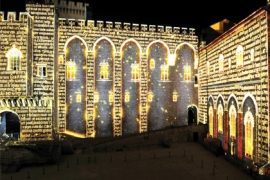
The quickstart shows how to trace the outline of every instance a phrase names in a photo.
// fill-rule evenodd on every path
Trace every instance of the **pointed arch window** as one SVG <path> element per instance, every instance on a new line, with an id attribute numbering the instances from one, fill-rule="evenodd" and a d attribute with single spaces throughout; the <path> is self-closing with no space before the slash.
<path id="1" fill-rule="evenodd" d="M 222 54 L 220 54 L 219 59 L 219 73 L 223 73 L 224 71 L 224 58 Z"/>
<path id="2" fill-rule="evenodd" d="M 244 51 L 243 53 L 243 48 L 240 44 L 237 48 L 236 53 L 236 68 L 242 68 L 243 66 L 243 55 Z"/>
<path id="3" fill-rule="evenodd" d="M 109 66 L 108 62 L 102 61 L 104 62 L 101 62 L 99 66 L 100 66 L 100 79 L 107 80 L 109 77 Z"/>
<path id="4" fill-rule="evenodd" d="M 185 65 L 184 68 L 184 81 L 190 81 L 191 79 L 191 66 L 189 65 Z"/>
<path id="5" fill-rule="evenodd" d="M 75 79 L 76 71 L 76 63 L 74 61 L 70 60 L 71 61 L 67 62 L 67 79 Z"/>
<path id="6" fill-rule="evenodd" d="M 250 159 L 252 159 L 253 153 L 253 134 L 254 122 L 254 118 L 251 112 L 249 107 L 248 106 L 248 111 L 246 113 L 244 117 L 245 133 L 245 156 Z"/>
<path id="7" fill-rule="evenodd" d="M 167 81 L 168 79 L 168 73 L 169 69 L 168 65 L 164 64 L 162 65 L 161 65 L 160 69 L 161 67 L 161 80 L 163 81 Z"/>
<path id="8" fill-rule="evenodd" d="M 6 56 L 8 59 L 8 63 L 7 70 L 20 70 L 20 65 L 21 61 L 20 63 L 22 57 L 22 53 L 17 49 L 15 45 L 13 45 L 11 49 L 7 52 Z"/>
<path id="9" fill-rule="evenodd" d="M 131 80 L 139 80 L 140 71 L 139 64 L 137 63 L 132 63 L 131 66 Z"/>

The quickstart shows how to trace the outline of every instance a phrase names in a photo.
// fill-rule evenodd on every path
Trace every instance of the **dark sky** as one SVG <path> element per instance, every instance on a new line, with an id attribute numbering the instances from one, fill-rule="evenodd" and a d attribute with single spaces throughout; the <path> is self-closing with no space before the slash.
<path id="1" fill-rule="evenodd" d="M 145 1 L 117 1 L 87 0 L 78 0 L 78 2 L 87 2 L 92 6 L 93 12 L 93 20 L 98 20 L 118 22 L 124 22 L 153 25 L 159 25 L 177 27 L 184 27 L 195 28 L 197 34 L 200 33 L 201 29 L 205 28 L 225 18 L 233 22 L 237 23 L 261 7 L 266 5 L 267 0 L 233 0 L 219 1 L 209 0 L 205 1 L 199 0 L 193 1 L 189 0 L 181 1 L 151 1 L 153 2 Z M 23 6 L 25 0 L 1 0 L 1 10 L 9 10 L 11 11 Z M 32 0 L 35 2 L 39 2 L 43 0 Z"/>

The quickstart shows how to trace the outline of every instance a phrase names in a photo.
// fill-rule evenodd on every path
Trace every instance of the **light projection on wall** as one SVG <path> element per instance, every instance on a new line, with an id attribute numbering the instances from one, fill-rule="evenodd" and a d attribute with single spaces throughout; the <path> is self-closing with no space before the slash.
<path id="1" fill-rule="evenodd" d="M 244 118 L 245 134 L 245 157 L 249 159 L 252 159 L 253 157 L 253 134 L 254 122 L 254 118 L 250 110 L 250 107 L 248 107 L 248 111 L 245 114 Z"/>
<path id="2" fill-rule="evenodd" d="M 222 54 L 220 54 L 219 59 L 219 73 L 223 73 L 224 71 L 224 58 Z"/>
<path id="3" fill-rule="evenodd" d="M 122 78 L 123 76 L 122 90 L 123 94 L 125 101 L 123 104 L 123 109 L 124 113 L 122 119 L 123 124 L 122 125 L 123 130 L 122 130 L 124 135 L 130 134 L 139 133 L 139 123 L 136 119 L 140 119 L 140 114 L 139 110 L 140 102 L 140 49 L 138 43 L 134 40 L 129 40 L 124 43 L 121 50 L 122 52 Z"/>
<path id="4" fill-rule="evenodd" d="M 7 70 L 20 70 L 21 62 L 22 54 L 20 50 L 15 47 L 17 46 L 13 45 L 11 49 L 7 52 L 6 56 L 8 59 L 8 63 Z"/>
<path id="5" fill-rule="evenodd" d="M 229 123 L 230 129 L 229 127 L 230 133 L 229 135 L 232 140 L 235 140 L 236 138 L 236 116 L 237 118 L 236 114 L 237 116 L 236 111 L 237 113 L 234 103 L 234 102 L 233 100 L 229 110 L 229 119 L 230 119 Z"/>
<path id="6" fill-rule="evenodd" d="M 86 70 L 82 68 L 86 66 L 86 46 L 82 39 L 75 37 L 71 37 L 67 42 L 65 48 L 67 62 L 66 63 L 66 110 L 67 108 L 66 117 L 66 122 L 67 126 L 66 129 L 67 133 L 74 133 L 78 136 L 83 137 L 85 136 L 86 128 L 85 124 L 86 120 L 85 113 L 86 115 L 86 101 L 84 100 L 86 96 L 85 83 L 86 85 Z"/>
<path id="7" fill-rule="evenodd" d="M 219 100 L 218 109 L 218 113 L 217 111 L 218 117 L 218 132 L 219 134 L 223 134 L 223 107 L 220 101 Z"/>
<path id="8" fill-rule="evenodd" d="M 214 125 L 213 116 L 214 114 L 212 105 L 210 105 L 209 108 L 209 113 L 208 111 L 209 117 L 209 134 L 212 138 L 214 134 L 213 131 L 214 127 L 213 123 Z"/>
<path id="9" fill-rule="evenodd" d="M 114 56 L 114 51 L 112 43 L 106 38 L 99 39 L 94 48 L 95 54 L 94 60 L 95 64 L 95 91 L 94 116 L 96 133 L 96 137 L 109 137 L 113 136 L 113 105 L 111 102 L 113 97 L 111 96 L 110 91 L 113 91 L 113 78 Z"/>

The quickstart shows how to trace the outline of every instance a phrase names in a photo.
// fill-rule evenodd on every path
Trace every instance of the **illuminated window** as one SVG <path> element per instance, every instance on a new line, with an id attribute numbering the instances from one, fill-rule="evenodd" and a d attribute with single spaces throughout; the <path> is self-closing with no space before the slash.
<path id="1" fill-rule="evenodd" d="M 242 68 L 243 66 L 243 48 L 240 44 L 237 48 L 236 53 L 236 68 Z"/>
<path id="2" fill-rule="evenodd" d="M 153 94 L 154 93 L 150 92 L 148 94 L 148 102 L 152 102 L 153 98 Z"/>
<path id="3" fill-rule="evenodd" d="M 229 121 L 230 129 L 230 138 L 235 140 L 236 138 L 236 109 L 233 102 L 232 103 L 231 107 L 230 105 L 229 113 L 230 123 Z"/>
<path id="4" fill-rule="evenodd" d="M 46 65 L 42 64 L 37 64 L 37 76 L 42 77 L 46 77 L 47 75 L 47 69 Z"/>
<path id="5" fill-rule="evenodd" d="M 138 80 L 139 78 L 140 69 L 139 68 L 139 64 L 135 63 L 132 63 L 131 68 L 131 80 Z"/>
<path id="6" fill-rule="evenodd" d="M 223 107 L 219 101 L 218 110 L 218 133 L 223 134 Z"/>
<path id="7" fill-rule="evenodd" d="M 176 91 L 174 91 L 173 94 L 173 102 L 177 102 L 178 95 Z"/>
<path id="8" fill-rule="evenodd" d="M 125 92 L 125 102 L 129 102 L 130 100 L 130 93 L 129 92 Z"/>
<path id="9" fill-rule="evenodd" d="M 13 45 L 13 47 L 7 52 L 6 56 L 8 59 L 8 65 L 7 69 L 10 70 L 20 70 L 20 61 L 22 57 L 22 55 L 20 51 L 15 47 L 15 45 Z"/>
<path id="10" fill-rule="evenodd" d="M 99 66 L 100 66 L 100 79 L 108 79 L 109 71 L 109 64 L 106 62 L 101 62 Z"/>
<path id="11" fill-rule="evenodd" d="M 252 159 L 253 153 L 253 133 L 254 123 L 254 119 L 252 114 L 250 110 L 250 108 L 248 108 L 248 111 L 246 113 L 244 117 L 245 133 L 245 156 L 250 159 Z"/>
<path id="12" fill-rule="evenodd" d="M 207 76 L 211 75 L 210 74 L 210 65 L 209 61 L 207 61 L 206 68 Z"/>
<path id="13" fill-rule="evenodd" d="M 61 56 L 63 55 L 59 56 L 59 64 L 63 64 L 63 56 Z"/>
<path id="14" fill-rule="evenodd" d="M 219 59 L 219 73 L 223 73 L 224 71 L 224 58 L 222 54 L 220 54 Z"/>
<path id="15" fill-rule="evenodd" d="M 99 102 L 99 94 L 100 93 L 96 92 L 94 94 L 94 102 Z"/>
<path id="16" fill-rule="evenodd" d="M 154 69 L 155 67 L 155 61 L 156 60 L 152 59 L 150 61 L 150 69 Z"/>
<path id="17" fill-rule="evenodd" d="M 190 81 L 191 79 L 191 66 L 187 65 L 185 65 L 184 68 L 184 81 Z"/>
<path id="18" fill-rule="evenodd" d="M 161 65 L 160 69 L 161 67 L 161 80 L 164 80 L 162 81 L 167 80 L 168 80 L 168 65 L 162 64 L 164 65 Z"/>
<path id="19" fill-rule="evenodd" d="M 211 105 L 209 108 L 209 133 L 213 138 L 213 109 Z"/>
<path id="20" fill-rule="evenodd" d="M 114 96 L 113 97 L 113 92 L 111 91 L 109 91 L 109 102 L 113 102 Z"/>
<path id="21" fill-rule="evenodd" d="M 67 79 L 75 79 L 76 69 L 76 63 L 74 61 L 71 61 L 67 62 L 67 73 L 66 71 L 67 75 Z"/>
<path id="22" fill-rule="evenodd" d="M 82 100 L 81 101 L 82 95 L 81 97 L 81 92 L 76 92 L 76 102 L 81 102 Z"/>

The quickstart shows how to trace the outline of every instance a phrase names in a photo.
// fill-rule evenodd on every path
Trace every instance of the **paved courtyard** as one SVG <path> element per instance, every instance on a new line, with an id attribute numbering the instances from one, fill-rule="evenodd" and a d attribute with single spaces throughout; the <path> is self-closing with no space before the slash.
<path id="1" fill-rule="evenodd" d="M 170 148 L 166 148 L 159 146 L 154 146 L 118 151 L 92 153 L 82 152 L 80 149 L 71 155 L 63 155 L 60 162 L 58 164 L 46 165 L 28 166 L 22 167 L 17 173 L 1 173 L 0 180 L 21 180 L 25 179 L 42 180 L 57 180 L 61 179 L 66 180 L 135 180 L 185 180 L 251 180 L 255 178 L 245 172 L 224 159 L 222 156 L 217 157 L 199 144 L 194 142 L 180 142 L 176 143 L 173 143 Z"/>

